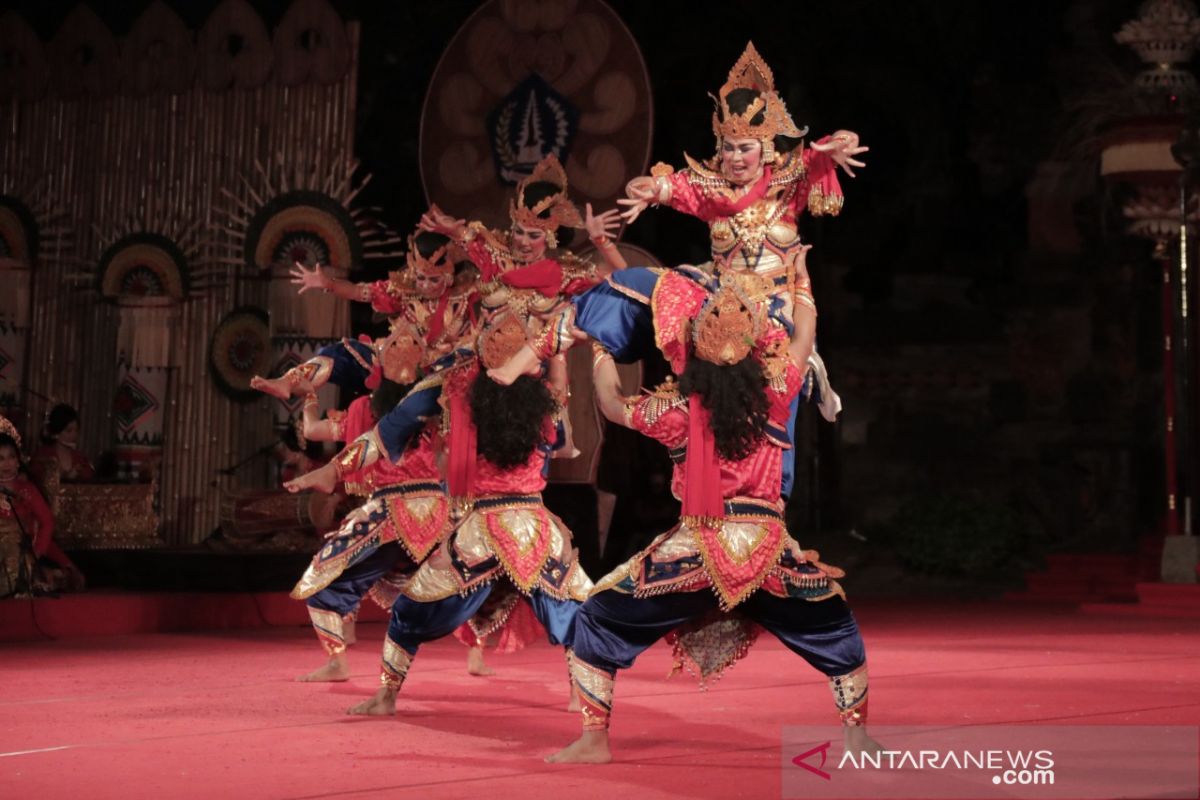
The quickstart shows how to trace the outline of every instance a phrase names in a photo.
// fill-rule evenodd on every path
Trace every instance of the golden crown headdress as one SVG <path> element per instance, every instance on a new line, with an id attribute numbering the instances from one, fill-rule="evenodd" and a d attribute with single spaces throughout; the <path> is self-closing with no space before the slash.
<path id="1" fill-rule="evenodd" d="M 504 365 L 527 343 L 528 335 L 525 323 L 514 313 L 504 313 L 488 324 L 481 332 L 478 339 L 478 355 L 485 369 L 492 369 Z"/>
<path id="2" fill-rule="evenodd" d="M 713 98 L 717 108 L 713 116 L 713 131 L 719 141 L 729 138 L 756 138 L 768 142 L 780 135 L 801 139 L 807 132 L 807 127 L 802 130 L 796 126 L 774 86 L 773 74 L 751 41 L 731 70 L 726 82 L 719 90 L 719 96 Z M 728 104 L 729 94 L 738 89 L 747 89 L 757 92 L 759 96 L 740 114 L 732 111 Z M 750 121 L 762 111 L 763 120 L 755 124 Z"/>
<path id="3" fill-rule="evenodd" d="M 721 287 L 703 306 L 692 324 L 692 337 L 695 355 L 704 361 L 725 366 L 737 364 L 750 354 L 763 327 L 765 310 L 762 304 L 754 302 L 736 285 L 729 284 Z"/>
<path id="4" fill-rule="evenodd" d="M 552 231 L 559 227 L 579 228 L 584 224 L 581 214 L 568 197 L 568 182 L 565 170 L 555 155 L 550 154 L 538 162 L 530 175 L 518 184 L 516 199 L 510 202 L 510 219 L 526 227 Z M 560 187 L 560 191 L 542 199 L 529 208 L 524 200 L 527 187 L 537 183 L 548 183 Z M 549 211 L 547 217 L 540 216 Z"/>
<path id="5" fill-rule="evenodd" d="M 383 377 L 398 384 L 406 385 L 415 382 L 419 366 L 425 351 L 425 343 L 416 328 L 401 318 L 392 321 L 390 333 L 378 346 L 378 356 Z"/>
<path id="6" fill-rule="evenodd" d="M 14 424 L 4 416 L 0 416 L 0 435 L 7 435 L 13 439 L 19 452 L 22 446 L 22 440 L 20 435 Z"/>
<path id="7" fill-rule="evenodd" d="M 422 257 L 416 245 L 416 240 L 419 233 L 409 234 L 407 241 L 407 263 L 410 274 L 436 277 L 453 276 L 455 269 L 455 262 L 464 258 L 459 247 L 454 243 L 450 241 L 436 249 L 428 258 Z"/>

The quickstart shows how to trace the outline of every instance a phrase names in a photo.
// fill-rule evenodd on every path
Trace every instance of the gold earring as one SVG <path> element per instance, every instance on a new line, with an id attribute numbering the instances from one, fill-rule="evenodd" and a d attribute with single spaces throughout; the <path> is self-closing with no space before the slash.
<path id="1" fill-rule="evenodd" d="M 555 231 L 552 230 L 547 232 L 546 236 L 547 246 L 550 249 L 554 249 L 558 247 L 558 243 L 557 236 Z"/>

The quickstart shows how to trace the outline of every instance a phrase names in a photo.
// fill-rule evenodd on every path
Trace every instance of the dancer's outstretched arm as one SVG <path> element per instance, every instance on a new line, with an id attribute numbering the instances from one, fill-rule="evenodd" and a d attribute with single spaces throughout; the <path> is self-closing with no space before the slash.
<path id="1" fill-rule="evenodd" d="M 602 279 L 613 272 L 626 269 L 627 263 L 611 237 L 621 227 L 619 209 L 611 209 L 599 215 L 594 214 L 591 204 L 587 203 L 585 209 L 585 227 L 593 244 L 602 258 L 602 263 L 597 266 L 597 273 Z"/>
<path id="2" fill-rule="evenodd" d="M 308 269 L 299 262 L 295 262 L 290 272 L 292 284 L 299 286 L 298 293 L 302 294 L 311 290 L 316 290 L 330 293 L 341 299 L 362 302 L 370 302 L 370 284 L 361 284 L 342 279 L 334 278 L 326 274 L 319 263 Z"/>

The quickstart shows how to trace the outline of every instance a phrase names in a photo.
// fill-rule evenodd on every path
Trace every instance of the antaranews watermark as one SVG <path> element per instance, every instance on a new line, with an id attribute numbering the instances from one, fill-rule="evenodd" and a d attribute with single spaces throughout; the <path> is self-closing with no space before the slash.
<path id="1" fill-rule="evenodd" d="M 1197 767 L 1200 756 L 1200 728 L 1177 726 L 956 726 L 871 726 L 870 733 L 880 747 L 856 752 L 845 750 L 835 728 L 786 727 L 782 738 L 783 797 L 828 798 L 1062 798 L 1105 800 L 1112 798 L 1198 798 L 1200 789 Z"/>

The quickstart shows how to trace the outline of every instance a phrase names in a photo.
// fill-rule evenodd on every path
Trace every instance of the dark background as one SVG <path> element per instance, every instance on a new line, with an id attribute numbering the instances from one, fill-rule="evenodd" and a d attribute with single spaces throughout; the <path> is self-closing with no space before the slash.
<path id="1" fill-rule="evenodd" d="M 914 576 L 912 591 L 938 580 L 988 587 L 1004 586 L 1048 552 L 1132 552 L 1161 526 L 1160 279 L 1144 242 L 1122 235 L 1118 192 L 1098 177 L 1098 138 L 1112 119 L 1131 112 L 1129 81 L 1143 65 L 1112 35 L 1137 13 L 1137 2 L 698 2 L 612 0 L 611 4 L 640 43 L 654 90 L 654 133 L 651 160 L 681 165 L 683 153 L 711 155 L 710 98 L 750 38 L 766 58 L 794 117 L 816 137 L 842 127 L 858 132 L 871 151 L 857 180 L 842 180 L 847 199 L 841 218 L 804 222 L 820 317 L 820 346 L 847 407 L 837 429 L 804 412 L 800 436 L 801 476 L 790 511 L 794 534 L 887 583 L 898 573 Z M 417 165 L 418 115 L 441 50 L 479 3 L 469 0 L 333 3 L 345 18 L 362 20 L 356 153 L 374 177 L 363 198 L 399 230 L 410 229 L 426 205 Z M 601 486 L 622 496 L 605 566 L 670 521 L 665 459 L 651 447 L 617 431 L 602 470 Z M 681 214 L 648 213 L 624 235 L 670 264 L 707 260 L 706 226 Z M 45 40 L 51 38 L 74 1 L 9 2 Z M 148 2 L 123 0 L 92 5 L 119 38 Z M 192 30 L 201 27 L 213 4 L 168 0 Z M 287 0 L 251 0 L 270 28 L 280 20 Z M 1165 110 L 1164 98 L 1141 98 L 1139 112 Z M 1068 245 L 1045 246 L 1047 230 Z"/>

